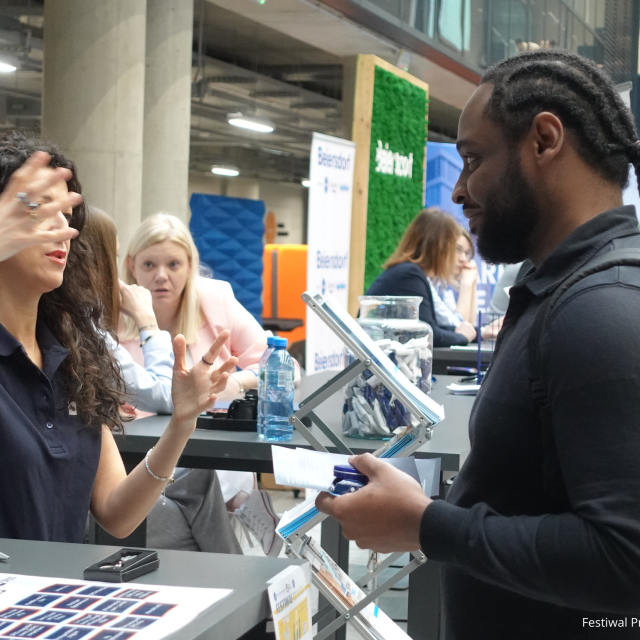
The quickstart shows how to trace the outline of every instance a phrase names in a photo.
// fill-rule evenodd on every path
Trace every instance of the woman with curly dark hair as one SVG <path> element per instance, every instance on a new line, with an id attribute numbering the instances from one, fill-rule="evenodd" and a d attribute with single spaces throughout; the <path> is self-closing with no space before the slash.
<path id="1" fill-rule="evenodd" d="M 38 230 L 48 233 L 45 244 L 28 246 L 0 263 L 0 483 L 4 489 L 0 492 L 0 537 L 72 542 L 82 541 L 89 508 L 99 524 L 116 537 L 125 537 L 141 523 L 164 489 L 201 411 L 212 406 L 237 362 L 233 357 L 214 371 L 207 363 L 214 362 L 229 334 L 223 331 L 200 362 L 188 370 L 185 361 L 186 345 L 182 335 L 173 340 L 175 359 L 172 388 L 174 413 L 165 432 L 145 460 L 127 476 L 111 432 L 122 431 L 123 384 L 119 370 L 105 343 L 102 316 L 103 310 L 91 271 L 83 265 L 91 256 L 81 234 L 86 213 L 84 204 L 68 194 L 82 192 L 73 163 L 51 144 L 14 131 L 0 137 L 0 193 L 11 194 Z M 49 166 L 66 177 L 38 192 L 32 188 L 16 189 L 19 171 L 38 150 L 50 154 Z M 51 204 L 59 202 L 60 210 L 51 215 Z M 81 233 L 72 240 L 69 226 Z"/>

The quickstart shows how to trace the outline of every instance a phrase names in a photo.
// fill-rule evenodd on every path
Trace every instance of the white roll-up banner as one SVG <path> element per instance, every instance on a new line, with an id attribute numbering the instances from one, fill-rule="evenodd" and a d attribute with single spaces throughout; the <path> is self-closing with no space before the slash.
<path id="1" fill-rule="evenodd" d="M 320 134 L 314 132 L 310 160 L 310 185 L 309 189 L 307 290 L 316 290 L 333 299 L 346 309 L 348 304 L 349 262 L 354 167 L 356 146 L 354 142 Z M 341 341 L 316 315 L 312 310 L 307 309 L 306 320 L 306 369 L 309 374 L 330 369 L 343 369 L 345 362 L 345 348 Z"/>

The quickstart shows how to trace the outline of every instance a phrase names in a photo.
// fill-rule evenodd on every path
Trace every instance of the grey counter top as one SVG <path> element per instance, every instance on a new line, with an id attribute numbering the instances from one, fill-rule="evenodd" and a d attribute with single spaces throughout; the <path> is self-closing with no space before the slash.
<path id="1" fill-rule="evenodd" d="M 168 637 L 173 640 L 236 639 L 267 618 L 269 611 L 266 582 L 292 564 L 302 564 L 302 561 L 248 556 L 159 550 L 160 565 L 159 569 L 126 584 L 156 584 L 161 585 L 234 589 L 233 593 L 207 610 L 180 630 Z M 10 556 L 10 562 L 0 562 L 0 573 L 11 573 L 59 578 L 83 579 L 83 569 L 117 551 L 120 547 L 0 539 L 0 551 Z"/>

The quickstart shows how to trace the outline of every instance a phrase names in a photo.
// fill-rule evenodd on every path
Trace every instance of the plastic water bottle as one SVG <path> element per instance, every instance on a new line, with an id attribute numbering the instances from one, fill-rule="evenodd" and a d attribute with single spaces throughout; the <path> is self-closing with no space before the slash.
<path id="1" fill-rule="evenodd" d="M 275 336 L 269 336 L 267 339 L 267 348 L 261 357 L 259 363 L 258 388 L 258 408 L 257 429 L 258 435 L 263 435 L 264 429 L 264 410 L 263 406 L 265 394 L 266 366 L 269 357 L 274 349 Z"/>
<path id="2" fill-rule="evenodd" d="M 289 421 L 290 416 L 293 415 L 294 381 L 295 366 L 290 355 L 286 350 L 288 342 L 286 338 L 274 337 L 274 349 L 267 360 L 265 373 L 264 402 L 262 406 L 264 414 L 263 435 L 267 441 L 286 441 L 292 438 L 293 426 Z"/>

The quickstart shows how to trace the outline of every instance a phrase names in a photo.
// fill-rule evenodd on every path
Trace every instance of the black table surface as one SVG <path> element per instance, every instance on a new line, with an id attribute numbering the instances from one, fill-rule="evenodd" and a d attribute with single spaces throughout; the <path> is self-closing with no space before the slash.
<path id="1" fill-rule="evenodd" d="M 442 374 L 446 374 L 446 366 L 469 367 L 477 368 L 477 358 L 478 354 L 477 345 L 472 349 L 459 349 L 447 347 L 434 348 L 433 353 L 433 371 L 435 375 Z M 487 343 L 481 350 L 481 364 L 489 364 L 493 355 L 493 343 Z"/>
<path id="2" fill-rule="evenodd" d="M 256 433 L 220 431 L 196 430 L 188 442 L 179 462 L 180 466 L 192 468 L 210 468 L 271 473 L 272 467 L 270 444 L 260 439 Z M 434 427 L 432 438 L 413 454 L 419 458 L 441 457 L 442 471 L 458 471 L 469 453 L 468 420 L 475 397 L 453 395 L 445 388 L 449 383 L 457 381 L 460 376 L 438 376 L 432 391 L 432 398 L 445 407 L 445 419 Z M 125 463 L 134 464 L 140 461 L 161 435 L 170 417 L 165 415 L 140 419 L 124 426 L 126 435 L 115 437 Z M 341 433 L 342 392 L 340 390 L 315 410 L 321 419 L 336 433 Z M 336 372 L 324 372 L 304 377 L 297 393 L 297 401 L 304 398 L 328 380 Z M 373 452 L 381 446 L 382 441 L 344 437 L 343 441 L 355 453 Z M 299 433 L 295 432 L 291 441 L 280 445 L 292 447 L 312 448 Z M 314 426 L 314 434 L 331 451 L 336 451 L 334 445 Z"/>
<path id="3" fill-rule="evenodd" d="M 250 630 L 270 615 L 267 591 L 267 582 L 292 564 L 302 564 L 303 561 L 250 556 L 159 550 L 160 569 L 124 584 L 140 584 L 233 589 L 233 593 L 211 607 L 181 629 L 167 637 L 173 640 L 237 639 Z M 0 573 L 9 573 L 67 579 L 83 579 L 83 569 L 117 551 L 121 547 L 0 539 L 0 551 L 10 556 L 10 562 L 0 562 Z"/>

